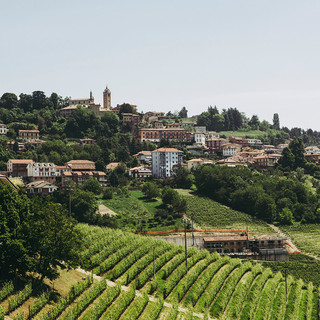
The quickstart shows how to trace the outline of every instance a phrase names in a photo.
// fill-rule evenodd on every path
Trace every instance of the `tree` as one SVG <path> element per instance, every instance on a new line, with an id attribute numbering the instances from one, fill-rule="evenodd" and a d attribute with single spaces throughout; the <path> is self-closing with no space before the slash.
<path id="1" fill-rule="evenodd" d="M 162 192 L 162 200 L 165 205 L 170 209 L 175 212 L 185 212 L 186 210 L 186 203 L 185 199 L 182 198 L 177 191 L 169 187 L 165 187 Z"/>
<path id="2" fill-rule="evenodd" d="M 77 229 L 75 221 L 67 215 L 60 204 L 56 204 L 48 203 L 46 199 L 35 198 L 29 199 L 24 195 L 19 193 L 10 186 L 4 186 L 0 183 L 0 197 L 1 201 L 0 210 L 0 274 L 6 277 L 10 273 L 25 275 L 28 272 L 35 272 L 39 274 L 42 280 L 45 277 L 52 279 L 57 276 L 57 267 L 63 262 L 73 267 L 77 261 L 78 253 L 81 242 L 81 234 Z"/>
<path id="3" fill-rule="evenodd" d="M 174 165 L 172 172 L 172 177 L 173 175 L 175 185 L 180 188 L 184 188 L 189 189 L 193 184 L 195 179 L 193 175 L 191 174 L 189 170 L 181 165 L 176 165 L 175 167 Z"/>
<path id="4" fill-rule="evenodd" d="M 8 109 L 12 109 L 16 107 L 17 107 L 18 103 L 18 99 L 16 95 L 13 93 L 4 93 L 1 97 L 0 102 L 0 106 L 1 106 Z"/>
<path id="5" fill-rule="evenodd" d="M 24 196 L 19 196 L 17 191 L 13 190 L 10 186 L 5 186 L 0 183 L 0 248 L 1 246 L 0 255 L 0 275 L 6 275 L 11 272 L 24 274 L 32 268 L 32 253 L 28 247 L 28 235 L 30 235 L 31 229 L 30 221 L 31 216 L 28 198 Z"/>
<path id="6" fill-rule="evenodd" d="M 69 266 L 75 267 L 79 261 L 79 251 L 81 247 L 81 234 L 76 225 L 76 221 L 69 217 L 60 204 L 50 203 L 41 208 L 37 208 L 36 219 L 33 226 L 32 233 L 32 243 L 34 251 L 37 253 L 34 257 L 34 271 L 41 275 L 41 279 L 46 277 L 52 280 L 58 276 L 58 266 L 60 266 L 62 261 Z"/>
<path id="7" fill-rule="evenodd" d="M 288 208 L 283 208 L 281 212 L 279 213 L 279 217 L 278 219 L 280 223 L 280 224 L 287 225 L 292 225 L 294 220 L 293 215 L 290 209 Z"/>
<path id="8" fill-rule="evenodd" d="M 119 114 L 121 115 L 123 113 L 136 113 L 135 107 L 133 105 L 126 103 L 122 103 L 124 104 L 119 105 Z"/>
<path id="9" fill-rule="evenodd" d="M 284 148 L 282 152 L 282 155 L 278 162 L 278 166 L 281 170 L 286 171 L 294 170 L 295 162 L 295 158 L 290 148 L 286 147 L 288 148 Z"/>
<path id="10" fill-rule="evenodd" d="M 34 91 L 32 94 L 32 101 L 33 107 L 37 109 L 41 109 L 46 107 L 46 97 L 43 91 Z"/>
<path id="11" fill-rule="evenodd" d="M 186 107 L 183 107 L 179 112 L 179 117 L 182 118 L 187 118 L 188 111 L 187 111 Z"/>
<path id="12" fill-rule="evenodd" d="M 98 181 L 98 180 L 95 179 L 91 177 L 83 184 L 83 190 L 91 192 L 96 195 L 100 195 L 102 192 L 102 187 Z"/>
<path id="13" fill-rule="evenodd" d="M 95 196 L 92 192 L 87 191 L 79 189 L 78 189 L 73 193 L 72 200 L 72 212 L 77 220 L 81 222 L 91 222 L 95 219 L 95 215 L 98 209 L 98 207 Z"/>
<path id="14" fill-rule="evenodd" d="M 212 116 L 212 130 L 217 131 L 219 131 L 218 132 L 223 130 L 225 123 L 225 118 L 222 116 L 224 115 L 216 114 Z"/>
<path id="15" fill-rule="evenodd" d="M 147 198 L 152 199 L 158 197 L 160 193 L 159 189 L 155 183 L 150 182 L 146 182 L 143 186 L 142 188 L 142 192 L 144 193 Z"/>
<path id="16" fill-rule="evenodd" d="M 273 116 L 273 128 L 277 130 L 280 130 L 280 124 L 278 112 L 277 114 L 276 112 Z"/>
<path id="17" fill-rule="evenodd" d="M 253 115 L 251 119 L 248 124 L 253 128 L 251 129 L 257 130 L 259 129 L 259 125 L 260 123 L 259 119 L 257 115 Z"/>
<path id="18" fill-rule="evenodd" d="M 301 139 L 299 139 L 295 138 L 289 145 L 289 149 L 290 148 L 295 159 L 295 169 L 299 167 L 302 168 L 304 168 L 306 164 L 306 160 L 304 154 L 305 150 L 304 149 L 304 144 Z"/>

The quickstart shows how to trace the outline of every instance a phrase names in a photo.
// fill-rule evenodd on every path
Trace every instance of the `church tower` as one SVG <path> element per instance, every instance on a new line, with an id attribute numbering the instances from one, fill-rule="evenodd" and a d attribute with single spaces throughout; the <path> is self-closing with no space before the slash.
<path id="1" fill-rule="evenodd" d="M 108 110 L 110 110 L 111 106 L 111 92 L 108 88 L 107 86 L 106 88 L 103 92 L 103 108 L 104 108 Z"/>

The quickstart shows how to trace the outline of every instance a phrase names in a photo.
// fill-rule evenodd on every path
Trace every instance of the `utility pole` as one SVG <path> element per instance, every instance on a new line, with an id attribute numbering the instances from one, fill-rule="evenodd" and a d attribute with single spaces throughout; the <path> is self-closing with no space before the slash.
<path id="1" fill-rule="evenodd" d="M 71 189 L 69 189 L 69 215 L 71 215 Z"/>
<path id="2" fill-rule="evenodd" d="M 193 225 L 193 212 L 191 216 L 192 228 L 192 246 L 196 245 L 195 244 L 194 234 Z"/>
<path id="3" fill-rule="evenodd" d="M 286 296 L 286 302 L 287 300 L 287 269 L 285 269 L 285 282 Z"/>
<path id="4" fill-rule="evenodd" d="M 155 247 L 153 247 L 153 276 L 155 280 Z"/>
<path id="5" fill-rule="evenodd" d="M 188 272 L 187 256 L 187 245 L 186 230 L 186 220 L 184 220 L 185 232 L 185 258 L 186 268 L 186 272 Z"/>

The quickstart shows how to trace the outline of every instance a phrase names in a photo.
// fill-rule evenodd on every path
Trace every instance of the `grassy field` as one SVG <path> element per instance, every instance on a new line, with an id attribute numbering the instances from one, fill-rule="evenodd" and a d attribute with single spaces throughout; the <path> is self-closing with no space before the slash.
<path id="1" fill-rule="evenodd" d="M 124 230 L 131 231 L 135 231 L 141 228 L 143 231 L 162 230 L 170 230 L 182 227 L 181 218 L 171 214 L 158 216 L 157 211 L 164 208 L 161 199 L 155 199 L 151 200 L 147 199 L 141 191 L 129 191 L 129 195 L 128 197 L 121 195 L 114 195 L 112 199 L 106 200 L 102 200 L 103 204 L 117 213 L 118 227 Z"/>
<path id="2" fill-rule="evenodd" d="M 252 130 L 248 131 L 223 131 L 219 132 L 220 136 L 223 135 L 224 135 L 228 138 L 229 136 L 240 137 L 246 137 L 259 139 L 263 138 L 267 136 L 267 134 L 265 131 L 255 130 Z M 276 133 L 279 131 L 275 130 L 272 130 L 272 132 Z"/>
<path id="3" fill-rule="evenodd" d="M 308 253 L 311 253 L 320 257 L 320 224 L 304 224 L 296 223 L 291 226 L 284 226 L 280 228 L 291 237 L 300 250 L 302 250 Z"/>
<path id="4" fill-rule="evenodd" d="M 265 222 L 254 218 L 247 214 L 232 209 L 208 198 L 198 196 L 189 190 L 177 189 L 179 193 L 183 195 L 187 202 L 187 210 L 186 214 L 190 217 L 193 216 L 196 224 L 202 228 L 245 229 L 248 225 L 249 235 L 275 234 L 275 231 Z"/>

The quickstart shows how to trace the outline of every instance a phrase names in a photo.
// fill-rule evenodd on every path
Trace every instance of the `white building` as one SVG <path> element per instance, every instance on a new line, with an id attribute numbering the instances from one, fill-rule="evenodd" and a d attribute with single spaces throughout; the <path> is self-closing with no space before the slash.
<path id="1" fill-rule="evenodd" d="M 152 151 L 152 175 L 157 178 L 164 178 L 169 177 L 171 176 L 171 172 L 174 166 L 183 164 L 182 163 L 182 158 L 183 152 L 177 149 L 171 148 L 159 148 L 159 149 Z"/>
<path id="2" fill-rule="evenodd" d="M 7 125 L 3 124 L 0 124 L 0 134 L 7 134 L 8 130 Z"/>
<path id="3" fill-rule="evenodd" d="M 206 145 L 206 141 L 209 140 L 217 138 L 219 138 L 219 134 L 217 132 L 213 131 L 204 132 L 200 131 L 196 131 L 194 134 L 195 143 L 198 145 Z M 197 127 L 200 128 L 206 128 L 204 127 Z"/>
<path id="4" fill-rule="evenodd" d="M 238 151 L 240 151 L 241 147 L 240 145 L 234 144 L 228 143 L 230 144 L 226 144 L 221 147 L 223 156 L 233 156 L 237 155 Z"/>
<path id="5" fill-rule="evenodd" d="M 56 175 L 56 165 L 53 163 L 29 163 L 27 166 L 27 175 L 29 178 L 30 176 L 32 181 L 46 180 L 48 182 L 54 183 Z"/>
<path id="6" fill-rule="evenodd" d="M 205 145 L 206 141 L 206 137 L 205 133 L 199 132 L 195 132 L 194 135 L 195 143 L 199 145 Z"/>

